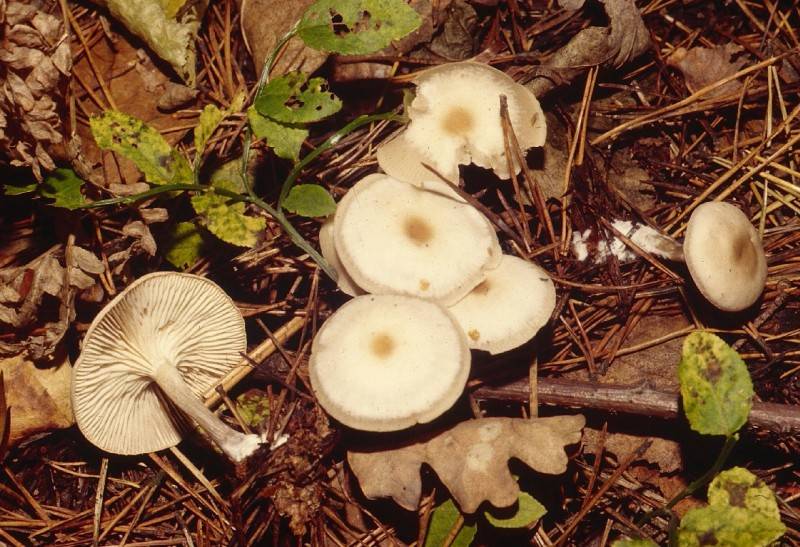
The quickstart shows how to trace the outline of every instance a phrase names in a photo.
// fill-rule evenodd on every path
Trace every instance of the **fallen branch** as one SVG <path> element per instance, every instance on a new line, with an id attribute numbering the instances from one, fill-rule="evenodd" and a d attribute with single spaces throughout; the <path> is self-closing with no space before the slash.
<path id="1" fill-rule="evenodd" d="M 587 409 L 594 409 L 675 420 L 680 414 L 679 403 L 679 393 L 653 389 L 640 385 L 635 386 L 549 378 L 538 378 L 538 396 L 540 404 Z M 754 401 L 748 422 L 751 426 L 781 433 L 800 432 L 800 407 L 789 405 Z M 481 386 L 475 390 L 474 396 L 479 399 L 509 400 L 523 402 L 528 401 L 530 391 L 528 381 L 524 379 L 502 386 Z"/>

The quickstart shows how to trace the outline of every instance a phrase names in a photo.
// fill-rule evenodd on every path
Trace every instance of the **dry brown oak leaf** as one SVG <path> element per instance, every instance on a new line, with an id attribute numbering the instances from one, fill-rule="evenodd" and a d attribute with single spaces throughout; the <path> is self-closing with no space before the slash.
<path id="1" fill-rule="evenodd" d="M 348 451 L 348 461 L 365 495 L 369 498 L 390 497 L 403 508 L 414 511 L 418 508 L 422 491 L 420 468 L 423 463 L 430 465 L 465 514 L 475 512 L 484 500 L 499 508 L 508 507 L 516 502 L 520 492 L 517 482 L 509 471 L 508 462 L 512 457 L 518 459 L 536 471 L 549 474 L 559 474 L 565 472 L 568 459 L 564 448 L 579 441 L 585 420 L 582 415 L 533 419 L 513 418 L 484 418 L 461 423 L 429 440 L 395 449 L 364 452 Z"/>
<path id="2" fill-rule="evenodd" d="M 699 46 L 688 49 L 681 47 L 676 49 L 668 59 L 668 64 L 677 68 L 683 73 L 687 88 L 694 94 L 698 90 L 735 74 L 745 65 L 746 59 L 742 58 L 732 61 L 733 56 L 743 50 L 741 46 L 731 43 L 709 48 Z M 709 92 L 708 97 L 721 96 L 737 92 L 741 87 L 742 83 L 738 80 L 732 80 Z"/>

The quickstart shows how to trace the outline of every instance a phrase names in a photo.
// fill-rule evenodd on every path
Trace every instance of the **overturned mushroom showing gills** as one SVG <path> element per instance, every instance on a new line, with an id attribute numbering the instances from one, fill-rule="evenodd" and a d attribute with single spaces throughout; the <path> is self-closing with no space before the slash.
<path id="1" fill-rule="evenodd" d="M 546 324 L 556 304 L 556 294 L 554 285 L 547 272 L 535 264 L 514 256 L 504 255 L 498 267 L 487 272 L 485 279 L 465 297 L 449 308 L 465 332 L 471 348 L 483 350 L 495 354 L 507 351 L 519 346 L 534 337 L 541 327 Z"/>
<path id="2" fill-rule="evenodd" d="M 734 205 L 723 202 L 707 202 L 697 207 L 693 212 L 688 223 L 683 248 L 686 264 L 698 289 L 713 305 L 724 311 L 742 311 L 757 301 L 763 291 L 766 282 L 767 268 L 765 254 L 759 235 L 745 214 Z"/>
<path id="3" fill-rule="evenodd" d="M 393 295 L 364 295 L 355 298 L 344 305 L 327 320 L 314 338 L 309 364 L 311 385 L 320 405 L 331 415 L 345 425 L 357 429 L 373 431 L 394 431 L 433 420 L 451 407 L 461 394 L 468 376 L 470 364 L 470 352 L 464 335 L 449 312 L 435 303 L 412 297 Z"/>
<path id="4" fill-rule="evenodd" d="M 501 178 L 510 178 L 504 145 L 504 137 L 500 113 L 500 95 L 506 95 L 510 120 L 522 151 L 543 145 L 546 137 L 546 120 L 537 99 L 531 92 L 504 73 L 488 65 L 472 62 L 459 62 L 442 65 L 423 71 L 415 78 L 417 93 L 407 112 L 411 121 L 402 133 L 379 148 L 377 154 L 379 164 L 386 173 L 398 179 L 417 184 L 437 177 L 422 164 L 429 165 L 451 182 L 458 181 L 458 165 L 473 163 L 492 170 Z M 522 167 L 515 162 L 514 169 L 518 173 Z"/>
<path id="5" fill-rule="evenodd" d="M 241 352 L 246 351 L 246 336 L 243 318 L 231 299 L 214 283 L 201 277 L 187 274 L 160 272 L 143 276 L 112 300 L 96 317 L 85 335 L 82 351 L 74 367 L 72 386 L 72 399 L 77 424 L 88 440 L 105 451 L 129 455 L 157 451 L 178 444 L 187 417 L 197 422 L 230 459 L 238 462 L 250 455 L 262 441 L 257 435 L 246 435 L 230 428 L 205 407 L 200 397 L 239 362 Z"/>
<path id="6" fill-rule="evenodd" d="M 494 267 L 500 255 L 500 249 L 496 234 L 484 216 L 474 208 L 460 200 L 439 192 L 428 191 L 383 175 L 362 179 L 348 192 L 338 205 L 334 221 L 334 243 L 342 264 L 357 285 L 368 292 L 379 294 L 401 294 L 434 300 L 446 305 L 454 303 L 464 296 L 482 280 L 484 270 Z"/>

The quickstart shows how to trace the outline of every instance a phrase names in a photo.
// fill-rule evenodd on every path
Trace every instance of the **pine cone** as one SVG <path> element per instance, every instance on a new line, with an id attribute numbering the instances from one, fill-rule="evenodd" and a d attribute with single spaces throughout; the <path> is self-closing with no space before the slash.
<path id="1" fill-rule="evenodd" d="M 59 155 L 54 149 L 63 147 L 64 139 L 65 97 L 72 65 L 69 41 L 62 17 L 45 12 L 42 2 L 0 0 L 0 81 L 2 85 L 0 92 L 0 156 L 4 156 L 12 165 L 30 167 L 38 180 L 42 180 L 42 171 L 54 169 L 53 155 Z"/>

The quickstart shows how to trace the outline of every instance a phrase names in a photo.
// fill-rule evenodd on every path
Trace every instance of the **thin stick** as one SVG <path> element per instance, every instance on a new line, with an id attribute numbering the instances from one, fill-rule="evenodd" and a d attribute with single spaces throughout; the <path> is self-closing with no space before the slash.
<path id="1" fill-rule="evenodd" d="M 93 545 L 96 547 L 99 545 L 100 537 L 100 532 L 103 504 L 103 499 L 105 491 L 106 481 L 108 470 L 108 457 L 103 457 L 101 461 L 101 466 L 99 474 L 98 483 L 96 494 L 94 510 L 93 531 Z"/>

